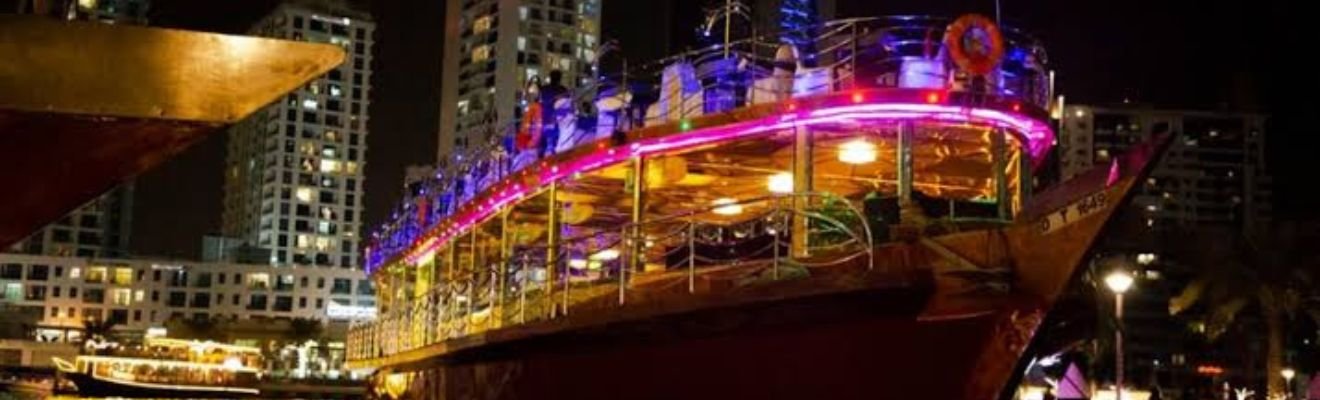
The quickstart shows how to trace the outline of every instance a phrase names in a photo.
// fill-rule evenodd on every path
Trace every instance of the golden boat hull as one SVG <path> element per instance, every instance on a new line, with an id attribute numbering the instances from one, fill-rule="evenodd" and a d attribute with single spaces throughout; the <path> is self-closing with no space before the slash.
<path id="1" fill-rule="evenodd" d="M 7 193 L 0 205 L 0 247 L 7 246 L 113 186 L 164 161 L 211 133 L 238 121 L 339 64 L 345 59 L 342 49 L 327 45 L 164 29 L 59 21 L 23 16 L 0 16 L 0 54 L 7 54 L 0 66 L 0 159 L 6 160 L 6 168 L 0 170 L 0 181 Z"/>

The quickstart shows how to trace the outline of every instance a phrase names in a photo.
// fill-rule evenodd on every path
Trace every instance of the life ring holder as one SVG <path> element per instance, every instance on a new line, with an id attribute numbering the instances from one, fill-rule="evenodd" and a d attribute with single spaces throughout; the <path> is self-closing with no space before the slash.
<path id="1" fill-rule="evenodd" d="M 1005 52 L 1005 44 L 999 27 L 991 20 L 983 15 L 975 14 L 966 14 L 953 21 L 946 30 L 943 42 L 949 56 L 958 67 L 965 72 L 972 75 L 986 75 L 994 71 L 1001 61 Z M 978 45 L 982 48 L 972 47 Z"/>

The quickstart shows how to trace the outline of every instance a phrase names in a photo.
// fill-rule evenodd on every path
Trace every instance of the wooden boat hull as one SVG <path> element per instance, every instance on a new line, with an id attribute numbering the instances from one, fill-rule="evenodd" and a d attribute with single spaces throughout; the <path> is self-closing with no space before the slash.
<path id="1" fill-rule="evenodd" d="M 1000 397 L 1042 320 L 1115 210 L 1147 170 L 1166 139 L 1159 138 L 1138 146 L 1115 164 L 1083 175 L 1037 197 L 1018 221 L 1006 227 L 954 233 L 878 246 L 872 273 L 856 274 L 813 271 L 811 277 L 738 291 L 735 296 L 677 296 L 660 303 L 527 324 L 473 335 L 379 359 L 349 362 L 351 368 L 378 368 L 370 395 L 389 398 L 486 399 L 539 398 L 621 398 L 662 399 L 677 398 L 988 399 Z"/>
<path id="2" fill-rule="evenodd" d="M 63 372 L 64 377 L 74 382 L 78 389 L 78 396 L 96 398 L 109 397 L 144 398 L 181 398 L 198 399 L 221 398 L 247 398 L 259 396 L 259 391 L 255 388 L 211 388 L 179 386 L 169 388 L 159 387 L 154 387 L 104 380 L 85 373 L 75 373 Z"/>

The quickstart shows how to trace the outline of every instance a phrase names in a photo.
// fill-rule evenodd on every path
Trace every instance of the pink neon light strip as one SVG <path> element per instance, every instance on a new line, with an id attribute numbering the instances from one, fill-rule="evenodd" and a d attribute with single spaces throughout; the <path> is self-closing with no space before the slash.
<path id="1" fill-rule="evenodd" d="M 467 210 L 431 239 L 421 238 L 426 245 L 410 252 L 403 258 L 409 263 L 414 263 L 423 255 L 436 250 L 439 246 L 505 206 L 525 197 L 540 187 L 580 173 L 588 172 L 624 161 L 634 156 L 649 156 L 714 143 L 729 141 L 769 133 L 796 126 L 839 123 L 850 121 L 934 121 L 986 125 L 1008 129 L 1026 143 L 1033 159 L 1040 160 L 1052 144 L 1053 133 L 1047 125 L 1034 119 L 990 109 L 960 107 L 935 104 L 903 103 L 874 103 L 829 107 L 802 113 L 785 114 L 760 120 L 723 125 L 659 138 L 639 140 L 625 148 L 614 147 L 542 169 L 537 176 L 539 184 L 532 188 L 516 182 L 483 201 L 475 210 Z"/>

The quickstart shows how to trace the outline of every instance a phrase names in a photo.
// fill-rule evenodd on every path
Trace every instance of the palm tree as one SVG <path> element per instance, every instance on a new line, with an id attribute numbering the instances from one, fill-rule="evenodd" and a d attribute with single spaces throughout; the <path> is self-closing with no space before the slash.
<path id="1" fill-rule="evenodd" d="M 272 367 L 267 369 L 282 371 L 289 369 L 284 365 L 287 360 L 281 357 L 281 351 L 289 346 L 301 346 L 311 340 L 317 340 L 321 338 L 324 331 L 321 321 L 313 318 L 294 318 L 288 321 L 287 329 L 283 330 L 281 340 L 271 342 L 272 348 L 266 358 Z"/>
<path id="2" fill-rule="evenodd" d="M 285 337 L 289 342 L 300 344 L 320 338 L 324 330 L 323 326 L 319 320 L 310 318 L 294 318 L 289 321 L 289 328 L 285 333 Z"/>
<path id="3" fill-rule="evenodd" d="M 1263 229 L 1255 234 L 1238 234 L 1223 230 L 1204 229 L 1190 234 L 1184 231 L 1177 242 L 1186 244 L 1173 255 L 1189 261 L 1196 269 L 1196 275 L 1169 304 L 1170 314 L 1176 315 L 1187 311 L 1198 304 L 1203 306 L 1206 337 L 1213 342 L 1235 325 L 1243 323 L 1245 313 L 1256 312 L 1264 324 L 1266 335 L 1266 377 L 1268 395 L 1278 395 L 1285 391 L 1282 375 L 1285 337 L 1289 324 L 1301 317 L 1320 317 L 1320 289 L 1313 280 L 1317 277 L 1313 256 L 1303 255 L 1301 244 L 1314 242 L 1301 240 L 1296 229 Z"/>

